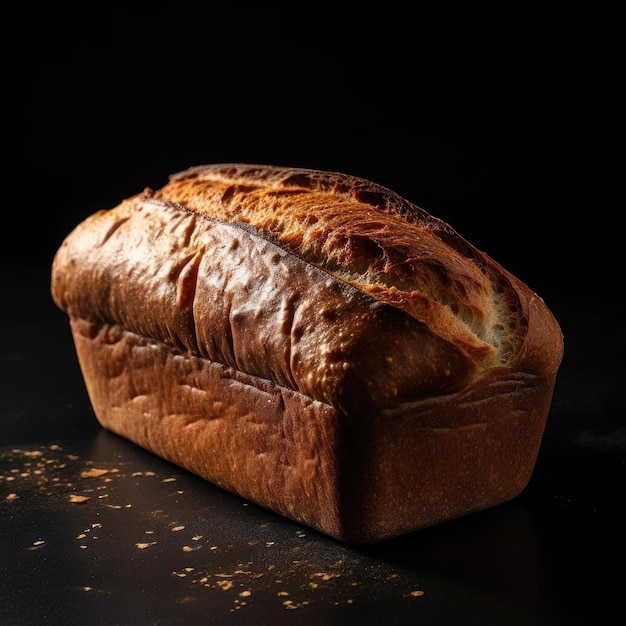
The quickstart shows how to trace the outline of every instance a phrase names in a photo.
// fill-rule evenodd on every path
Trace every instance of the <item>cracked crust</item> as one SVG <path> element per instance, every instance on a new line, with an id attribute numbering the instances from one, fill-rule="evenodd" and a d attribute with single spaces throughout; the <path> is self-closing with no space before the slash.
<path id="1" fill-rule="evenodd" d="M 381 301 L 403 309 L 445 339 L 454 343 L 478 361 L 487 364 L 494 359 L 503 364 L 512 359 L 522 340 L 525 329 L 516 292 L 493 262 L 470 246 L 447 225 L 388 190 L 371 182 L 335 173 L 244 165 L 195 167 L 171 177 L 169 183 L 153 197 L 183 205 L 198 213 L 233 223 L 244 223 L 274 237 L 288 250 Z"/>
<path id="2" fill-rule="evenodd" d="M 52 294 L 57 305 L 68 314 L 85 380 L 96 415 L 103 426 L 216 483 L 277 512 L 350 543 L 377 541 L 509 500 L 525 487 L 534 466 L 563 349 L 561 331 L 544 303 L 531 290 L 459 236 L 452 228 L 381 186 L 342 174 L 256 165 L 228 164 L 194 168 L 176 175 L 160 191 L 147 191 L 86 219 L 66 238 L 53 263 Z"/>

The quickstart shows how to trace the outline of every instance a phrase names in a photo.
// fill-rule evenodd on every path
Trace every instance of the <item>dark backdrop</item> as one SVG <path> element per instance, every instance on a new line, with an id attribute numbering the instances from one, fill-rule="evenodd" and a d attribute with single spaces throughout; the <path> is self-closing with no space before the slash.
<path id="1" fill-rule="evenodd" d="M 351 173 L 388 186 L 447 222 L 526 282 L 544 298 L 563 326 L 566 350 L 547 437 L 557 447 L 624 450 L 624 424 L 621 389 L 624 347 L 620 215 L 624 203 L 618 188 L 620 150 L 619 75 L 613 64 L 618 45 L 610 15 L 532 12 L 503 15 L 459 9 L 435 16 L 416 7 L 395 10 L 390 6 L 340 13 L 337 6 L 297 4 L 277 7 L 264 3 L 178 2 L 103 3 L 19 5 L 4 21 L 2 199 L 4 215 L 2 266 L 12 277 L 34 267 L 44 290 L 53 253 L 74 224 L 99 208 L 108 208 L 145 187 L 160 187 L 171 173 L 202 163 L 237 161 L 320 168 Z"/>

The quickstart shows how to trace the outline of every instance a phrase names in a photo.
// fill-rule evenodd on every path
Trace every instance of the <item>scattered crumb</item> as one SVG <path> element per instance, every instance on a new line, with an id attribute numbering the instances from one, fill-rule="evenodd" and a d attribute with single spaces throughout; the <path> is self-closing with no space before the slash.
<path id="1" fill-rule="evenodd" d="M 283 602 L 283 606 L 287 609 L 296 609 L 301 608 L 308 605 L 309 601 L 308 600 L 298 603 L 295 602 L 291 600 L 287 600 Z"/>
<path id="2" fill-rule="evenodd" d="M 80 495 L 75 495 L 73 494 L 69 496 L 69 501 L 72 503 L 84 503 L 88 501 L 89 497 L 88 496 Z"/>
<path id="3" fill-rule="evenodd" d="M 34 450 L 36 451 L 23 451 L 24 456 L 32 458 L 42 457 L 43 456 L 43 452 L 39 450 Z M 21 452 L 18 450 L 14 450 L 14 452 Z"/>
<path id="4" fill-rule="evenodd" d="M 335 577 L 341 576 L 338 573 L 334 574 L 320 572 L 316 572 L 311 575 L 311 578 L 318 577 L 316 578 L 320 578 L 324 581 L 327 581 Z"/>
<path id="5" fill-rule="evenodd" d="M 230 590 L 233 586 L 233 581 L 231 580 L 221 580 L 216 583 L 218 587 L 225 591 Z"/>
<path id="6" fill-rule="evenodd" d="M 80 475 L 82 479 L 83 478 L 88 478 L 99 477 L 108 474 L 110 470 L 106 469 L 90 468 L 91 469 L 81 471 Z"/>
<path id="7" fill-rule="evenodd" d="M 184 585 L 181 597 L 196 601 L 196 596 L 186 596 L 185 588 L 192 585 L 216 593 L 223 591 L 230 596 L 231 612 L 255 605 L 254 599 L 268 593 L 278 607 L 291 611 L 316 602 L 334 606 L 358 604 L 359 598 L 376 593 L 393 594 L 405 599 L 422 597 L 425 593 L 412 576 L 404 576 L 388 566 L 362 568 L 361 560 L 347 552 L 343 558 L 328 559 L 318 551 L 314 540 L 307 537 L 306 529 L 295 530 L 290 541 L 280 541 L 269 523 L 259 525 L 252 539 L 242 541 L 241 547 L 252 546 L 249 560 L 229 563 L 229 555 L 233 555 L 234 543 L 218 544 L 217 538 L 200 534 L 201 527 L 193 528 L 189 518 L 173 520 L 168 510 L 153 510 L 150 523 L 154 529 L 145 531 L 145 541 L 135 543 L 136 550 L 144 550 L 156 545 L 159 532 L 186 533 L 176 536 L 168 535 L 168 544 L 179 539 L 173 548 L 179 550 L 175 570 L 167 569 L 163 572 L 176 578 L 176 585 Z M 131 471 L 94 463 L 63 451 L 58 445 L 34 450 L 15 449 L 0 456 L 3 461 L 9 460 L 12 464 L 0 472 L 0 481 L 11 490 L 4 497 L 6 502 L 13 502 L 12 508 L 22 506 L 18 501 L 24 498 L 24 486 L 34 486 L 40 496 L 54 496 L 57 504 L 92 502 L 86 511 L 96 515 L 109 509 L 129 509 L 133 506 L 120 501 L 115 482 L 123 478 L 135 477 L 130 483 L 136 488 L 150 476 L 156 476 L 159 483 L 171 483 L 177 481 L 175 476 L 164 477 L 153 472 Z M 101 522 L 82 529 L 76 528 L 74 549 L 88 550 L 98 547 L 97 536 L 106 537 L 105 533 L 118 532 L 106 522 L 110 517 L 102 516 L 106 529 L 99 533 L 93 529 L 102 528 Z M 194 562 L 191 552 L 210 550 L 218 560 L 206 559 L 199 569 L 182 566 L 201 563 L 203 559 Z M 25 548 L 32 551 L 45 548 L 46 541 L 40 539 Z M 171 497 L 188 497 L 183 490 L 173 491 L 167 488 Z M 78 485 L 77 479 L 99 479 L 86 488 L 84 482 Z M 84 586 L 81 591 L 94 591 L 92 587 Z M 261 557 L 257 562 L 255 556 L 260 550 Z M 125 515 L 111 512 L 110 516 Z"/>

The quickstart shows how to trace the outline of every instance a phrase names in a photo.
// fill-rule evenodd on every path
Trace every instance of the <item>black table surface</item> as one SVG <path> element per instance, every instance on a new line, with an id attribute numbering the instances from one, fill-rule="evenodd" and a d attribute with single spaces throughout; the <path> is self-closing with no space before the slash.
<path id="1" fill-rule="evenodd" d="M 612 378 L 599 376 L 591 386 L 580 385 L 576 372 L 585 355 L 563 364 L 536 469 L 525 492 L 509 503 L 372 546 L 350 547 L 242 500 L 102 429 L 93 415 L 77 364 L 67 320 L 49 298 L 47 267 L 5 279 L 2 324 L 2 414 L 0 421 L 0 623 L 6 626 L 38 624 L 389 624 L 519 624 L 620 624 L 624 584 L 625 452 L 623 422 L 610 402 Z"/>

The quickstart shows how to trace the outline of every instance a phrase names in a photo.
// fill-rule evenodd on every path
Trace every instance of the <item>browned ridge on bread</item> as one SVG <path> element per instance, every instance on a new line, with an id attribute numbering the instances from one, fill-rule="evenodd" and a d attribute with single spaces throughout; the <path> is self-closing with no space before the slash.
<path id="1" fill-rule="evenodd" d="M 404 310 L 444 338 L 458 345 L 477 361 L 507 363 L 520 348 L 526 329 L 517 294 L 493 263 L 464 242 L 449 226 L 389 190 L 368 181 L 331 173 L 270 167 L 226 165 L 194 168 L 172 177 L 169 184 L 153 196 L 159 199 L 177 203 L 197 213 L 229 222 L 250 224 L 263 233 L 275 237 L 289 250 L 376 298 Z"/>
<path id="2" fill-rule="evenodd" d="M 340 173 L 262 165 L 220 164 L 195 167 L 175 175 L 159 191 L 147 190 L 88 218 L 67 237 L 53 261 L 52 296 L 68 315 L 90 398 L 102 425 L 227 489 L 342 540 L 353 542 L 377 541 L 508 500 L 523 490 L 534 467 L 564 346 L 559 326 L 542 300 L 533 291 L 440 220 L 381 185 Z"/>

